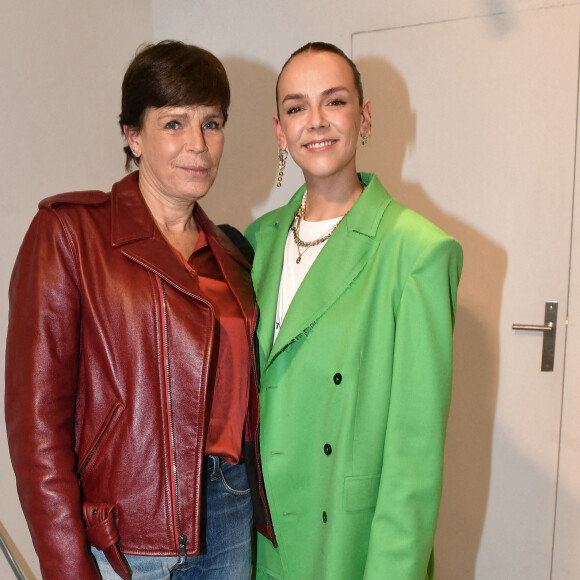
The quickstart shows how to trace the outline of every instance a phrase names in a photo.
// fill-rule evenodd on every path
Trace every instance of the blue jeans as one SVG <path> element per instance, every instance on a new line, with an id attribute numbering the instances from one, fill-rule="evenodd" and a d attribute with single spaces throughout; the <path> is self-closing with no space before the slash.
<path id="1" fill-rule="evenodd" d="M 206 460 L 207 504 L 206 553 L 198 556 L 175 557 L 167 557 L 124 555 L 130 571 L 132 580 L 248 580 L 250 576 L 251 556 L 252 506 L 248 481 L 244 464 L 232 465 L 215 456 L 208 456 Z M 119 576 L 115 573 L 102 552 L 91 548 L 103 580 L 119 580 Z"/>

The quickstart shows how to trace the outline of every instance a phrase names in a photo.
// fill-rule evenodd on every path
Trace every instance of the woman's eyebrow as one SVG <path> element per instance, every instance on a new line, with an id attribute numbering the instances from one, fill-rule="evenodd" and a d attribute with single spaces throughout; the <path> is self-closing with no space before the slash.
<path id="1" fill-rule="evenodd" d="M 333 87 L 323 90 L 321 93 L 322 96 L 328 96 L 341 91 L 348 91 L 347 87 L 341 86 L 336 86 L 338 87 Z M 307 96 L 303 93 L 292 93 L 294 94 L 289 94 L 285 96 L 281 103 L 291 100 L 296 100 L 301 99 Z"/>
<path id="2" fill-rule="evenodd" d="M 328 96 L 337 92 L 344 91 L 348 91 L 347 87 L 342 86 L 338 86 L 336 87 L 332 87 L 323 91 L 322 94 L 324 96 Z"/>
<path id="3" fill-rule="evenodd" d="M 282 102 L 283 103 L 290 100 L 295 100 L 300 99 L 305 97 L 305 94 L 303 93 L 295 93 L 293 94 L 289 94 L 285 96 Z"/>

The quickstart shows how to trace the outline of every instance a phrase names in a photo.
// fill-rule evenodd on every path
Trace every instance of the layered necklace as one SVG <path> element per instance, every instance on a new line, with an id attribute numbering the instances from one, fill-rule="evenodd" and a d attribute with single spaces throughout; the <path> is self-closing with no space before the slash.
<path id="1" fill-rule="evenodd" d="M 308 190 L 306 188 L 300 206 L 295 215 L 291 228 L 294 240 L 297 246 L 298 256 L 296 260 L 297 265 L 301 262 L 303 254 L 310 248 L 321 244 L 328 240 L 348 213 L 348 211 L 324 234 L 314 240 L 307 242 L 303 241 L 300 237 L 300 226 L 305 216 L 305 209 Z M 361 194 L 366 186 L 362 181 L 358 180 L 362 188 Z"/>

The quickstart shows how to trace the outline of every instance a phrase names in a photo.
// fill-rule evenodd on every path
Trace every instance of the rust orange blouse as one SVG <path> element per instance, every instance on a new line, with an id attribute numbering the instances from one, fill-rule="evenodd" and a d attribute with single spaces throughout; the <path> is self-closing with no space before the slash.
<path id="1" fill-rule="evenodd" d="M 176 249 L 172 248 L 175 254 L 192 276 L 197 278 L 201 295 L 212 304 L 216 315 L 212 364 L 215 376 L 209 425 L 205 451 L 206 455 L 216 455 L 233 464 L 243 461 L 242 443 L 243 431 L 248 405 L 249 390 L 250 356 L 248 351 L 245 324 L 241 311 L 226 283 L 208 244 L 204 231 L 200 228 L 199 238 L 193 253 L 187 262 Z"/>

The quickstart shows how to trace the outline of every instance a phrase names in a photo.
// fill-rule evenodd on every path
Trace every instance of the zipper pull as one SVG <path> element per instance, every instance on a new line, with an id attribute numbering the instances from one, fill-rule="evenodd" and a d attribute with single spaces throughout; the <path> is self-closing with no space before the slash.
<path id="1" fill-rule="evenodd" d="M 187 536 L 183 534 L 180 534 L 178 538 L 180 556 L 186 556 L 186 550 Z"/>

